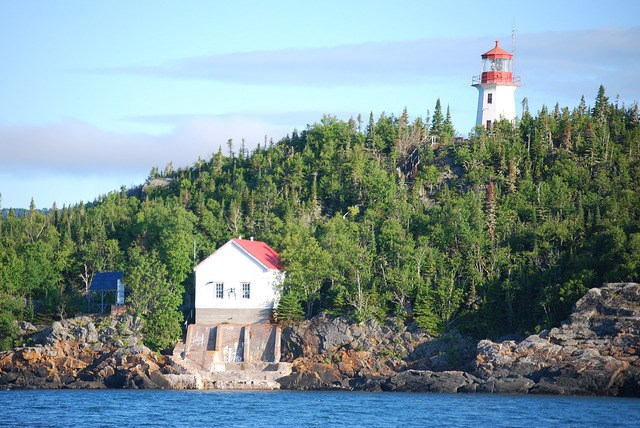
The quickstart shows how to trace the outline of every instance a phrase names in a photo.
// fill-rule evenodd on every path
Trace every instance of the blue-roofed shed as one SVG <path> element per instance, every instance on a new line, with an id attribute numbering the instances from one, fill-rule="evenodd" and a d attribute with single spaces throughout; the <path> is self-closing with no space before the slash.
<path id="1" fill-rule="evenodd" d="M 123 281 L 123 272 L 99 272 L 95 274 L 90 286 L 87 298 L 89 310 L 99 309 L 101 313 L 104 313 L 106 307 L 112 305 L 124 305 L 125 289 Z"/>
<path id="2" fill-rule="evenodd" d="M 90 286 L 90 291 L 112 290 L 116 290 L 119 280 L 121 283 L 123 276 L 123 272 L 99 272 L 95 274 Z"/>

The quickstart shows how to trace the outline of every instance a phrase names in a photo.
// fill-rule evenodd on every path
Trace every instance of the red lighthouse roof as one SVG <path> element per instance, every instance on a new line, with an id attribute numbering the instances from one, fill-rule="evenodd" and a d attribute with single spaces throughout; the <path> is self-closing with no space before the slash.
<path id="1" fill-rule="evenodd" d="M 482 58 L 501 58 L 510 59 L 514 56 L 513 55 L 499 46 L 499 42 L 497 39 L 495 42 L 496 44 L 494 48 L 486 52 L 487 53 L 482 54 Z"/>

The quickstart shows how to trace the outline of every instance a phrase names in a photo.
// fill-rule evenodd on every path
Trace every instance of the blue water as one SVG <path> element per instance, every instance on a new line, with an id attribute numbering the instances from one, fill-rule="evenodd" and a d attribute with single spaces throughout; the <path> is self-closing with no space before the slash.
<path id="1" fill-rule="evenodd" d="M 162 426 L 191 427 L 304 427 L 308 426 L 409 427 L 442 426 L 471 427 L 524 427 L 570 426 L 577 427 L 640 427 L 640 399 L 574 397 L 399 393 L 322 392 L 264 391 L 257 392 L 219 391 L 82 390 L 39 390 L 35 391 L 0 391 L 0 426 L 15 427 L 62 427 L 89 426 L 93 427 Z"/>

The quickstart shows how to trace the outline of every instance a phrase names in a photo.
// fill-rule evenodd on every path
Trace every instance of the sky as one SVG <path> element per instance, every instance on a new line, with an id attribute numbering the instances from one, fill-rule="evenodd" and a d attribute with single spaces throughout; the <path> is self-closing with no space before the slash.
<path id="1" fill-rule="evenodd" d="M 32 198 L 39 209 L 92 201 L 104 194 L 144 183 L 153 167 L 185 167 L 209 157 L 232 138 L 236 152 L 243 140 L 248 150 L 320 121 L 326 113 L 345 119 L 388 113 L 398 117 L 406 106 L 410 118 L 426 117 L 438 100 L 449 107 L 456 132 L 465 136 L 475 124 L 478 91 L 470 85 L 473 76 L 480 74 L 481 54 L 493 48 L 497 39 L 503 48 L 515 52 L 515 74 L 521 76 L 523 86 L 516 90 L 517 113 L 525 96 L 533 114 L 544 105 L 574 108 L 583 96 L 592 105 L 601 83 L 610 99 L 630 106 L 640 98 L 640 4 L 637 0 L 581 1 L 490 1 L 362 0 L 284 1 L 112 0 L 104 3 L 79 0 L 0 0 L 0 180 L 1 208 L 27 208 Z"/>

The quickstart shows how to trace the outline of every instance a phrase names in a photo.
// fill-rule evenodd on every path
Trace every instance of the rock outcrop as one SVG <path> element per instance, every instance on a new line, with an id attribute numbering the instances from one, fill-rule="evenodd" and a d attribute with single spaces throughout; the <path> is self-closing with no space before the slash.
<path id="1" fill-rule="evenodd" d="M 497 343 L 485 340 L 478 343 L 475 374 L 484 382 L 479 390 L 494 392 L 513 392 L 514 384 L 518 386 L 515 392 L 525 392 L 547 394 L 572 394 L 640 396 L 640 283 L 616 283 L 589 290 L 575 305 L 575 309 L 568 320 L 559 327 L 530 336 L 519 343 L 512 341 Z"/>
<path id="2" fill-rule="evenodd" d="M 283 358 L 293 362 L 293 372 L 280 380 L 283 388 L 298 389 L 351 389 L 397 391 L 517 393 L 628 396 L 640 397 L 640 285 L 635 283 L 616 283 L 593 289 L 577 302 L 570 318 L 559 327 L 530 336 L 521 342 L 507 341 L 499 343 L 483 340 L 476 344 L 454 332 L 435 339 L 415 329 L 411 330 L 390 323 L 381 325 L 372 320 L 359 326 L 342 319 L 332 319 L 322 316 L 283 331 Z"/>
<path id="3" fill-rule="evenodd" d="M 32 333 L 36 329 L 29 325 L 20 326 L 26 334 L 33 333 L 24 337 L 32 345 L 15 348 L 0 354 L 0 388 L 15 389 L 100 388 L 165 388 L 171 386 L 164 374 L 176 373 L 166 359 L 151 352 L 148 348 L 141 344 L 140 323 L 131 316 L 125 315 L 114 318 L 110 317 L 98 319 L 86 316 L 55 322 L 49 327 L 39 332 Z"/>
<path id="4" fill-rule="evenodd" d="M 324 315 L 283 330 L 282 337 L 283 361 L 293 362 L 293 373 L 279 380 L 284 389 L 320 389 L 407 390 L 407 382 L 400 378 L 394 383 L 390 380 L 399 374 L 414 370 L 456 370 L 475 356 L 475 345 L 471 340 L 456 333 L 448 334 L 437 341 L 419 329 L 396 324 L 391 320 L 384 324 L 371 320 L 361 324 L 355 324 L 344 318 L 330 318 Z"/>

